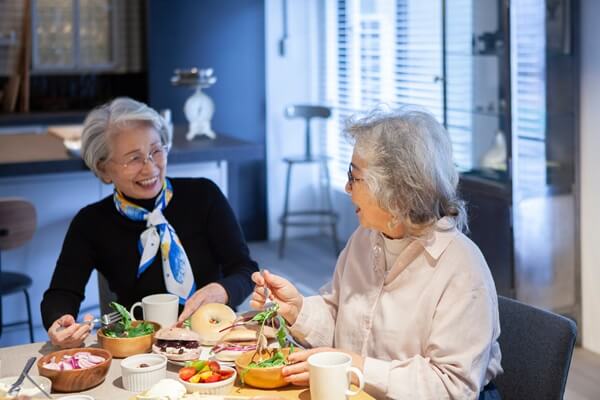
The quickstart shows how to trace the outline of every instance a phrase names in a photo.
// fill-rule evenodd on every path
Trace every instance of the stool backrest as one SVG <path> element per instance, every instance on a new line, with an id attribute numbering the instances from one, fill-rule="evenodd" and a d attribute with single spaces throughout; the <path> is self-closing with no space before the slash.
<path id="1" fill-rule="evenodd" d="M 35 208 L 29 201 L 19 198 L 0 198 L 0 250 L 5 250 L 18 247 L 27 242 L 32 238 L 36 228 L 37 221 Z"/>
<path id="2" fill-rule="evenodd" d="M 312 118 L 329 118 L 331 115 L 331 110 L 329 107 L 312 105 L 291 105 L 286 108 L 284 114 L 287 119 L 301 118 L 305 120 L 305 157 L 310 160 L 311 157 L 311 138 L 310 123 Z"/>

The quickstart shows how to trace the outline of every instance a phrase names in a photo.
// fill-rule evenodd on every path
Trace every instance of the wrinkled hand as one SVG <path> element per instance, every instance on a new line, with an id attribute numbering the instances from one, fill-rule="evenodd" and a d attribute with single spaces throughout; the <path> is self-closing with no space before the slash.
<path id="1" fill-rule="evenodd" d="M 364 365 L 364 358 L 359 354 L 328 347 L 321 347 L 303 351 L 296 351 L 288 356 L 288 361 L 292 364 L 283 368 L 282 373 L 285 381 L 296 385 L 309 386 L 309 365 L 307 361 L 308 357 L 315 353 L 324 352 L 342 352 L 352 356 L 352 366 L 356 367 L 363 371 Z M 354 374 L 352 374 L 352 384 L 359 385 Z"/>
<path id="2" fill-rule="evenodd" d="M 201 305 L 209 303 L 216 303 L 227 304 L 228 300 L 228 295 L 224 287 L 218 283 L 211 283 L 196 291 L 186 302 L 183 310 L 177 321 L 177 326 L 181 326 L 187 318 L 189 318 Z"/>
<path id="3" fill-rule="evenodd" d="M 51 326 L 48 331 L 48 336 L 52 344 L 64 348 L 71 348 L 80 347 L 91 331 L 91 324 L 85 323 L 77 323 L 72 315 L 66 314 L 56 320 Z M 94 319 L 92 315 L 88 314 L 84 316 L 84 320 L 87 321 Z"/>
<path id="4" fill-rule="evenodd" d="M 269 298 L 278 303 L 280 307 L 278 312 L 290 325 L 294 324 L 302 307 L 303 301 L 303 297 L 293 284 L 287 280 L 279 276 L 272 274 L 268 270 L 263 270 L 264 273 L 256 272 L 252 274 L 252 279 L 256 285 L 251 297 L 250 306 L 255 309 L 262 310 L 266 299 L 264 295 L 264 287 L 266 283 L 269 290 Z"/>

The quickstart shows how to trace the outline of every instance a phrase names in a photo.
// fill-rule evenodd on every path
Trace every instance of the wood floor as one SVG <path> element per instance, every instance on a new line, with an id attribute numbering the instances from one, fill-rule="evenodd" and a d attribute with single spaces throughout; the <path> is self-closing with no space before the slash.
<path id="1" fill-rule="evenodd" d="M 277 242 L 256 242 L 250 244 L 252 256 L 258 261 L 261 268 L 266 268 L 289 279 L 306 295 L 311 295 L 317 293 L 319 288 L 328 282 L 334 269 L 336 259 L 331 241 L 328 237 L 311 237 L 307 238 L 290 240 L 283 260 L 277 257 Z M 565 396 L 566 400 L 600 400 L 600 355 L 582 349 L 576 348 L 572 362 Z M 28 341 L 28 335 L 25 327 L 5 329 L 0 340 L 0 347 L 22 344 Z M 39 325 L 35 330 L 36 340 L 45 340 L 47 334 Z M 240 309 L 248 309 L 246 302 Z"/>
<path id="2" fill-rule="evenodd" d="M 317 293 L 319 288 L 329 281 L 335 266 L 335 259 L 331 240 L 327 237 L 312 237 L 300 239 L 291 240 L 286 248 L 285 258 L 281 259 L 277 258 L 277 242 L 259 242 L 250 244 L 252 256 L 258 261 L 260 266 L 287 277 L 305 294 L 309 295 Z M 574 353 L 564 399 L 569 400 L 600 400 L 600 355 L 577 347 Z"/>

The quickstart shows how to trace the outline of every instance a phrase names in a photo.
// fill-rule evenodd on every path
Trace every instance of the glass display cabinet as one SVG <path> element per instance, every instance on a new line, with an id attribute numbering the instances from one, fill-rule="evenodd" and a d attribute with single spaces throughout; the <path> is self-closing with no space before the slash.
<path id="1" fill-rule="evenodd" d="M 576 105 L 578 82 L 578 56 L 573 39 L 577 18 L 578 0 L 444 0 L 443 5 L 443 119 L 453 141 L 455 161 L 461 172 L 460 192 L 468 202 L 471 238 L 480 246 L 491 268 L 499 293 L 579 319 L 578 249 L 577 245 L 578 219 L 576 208 L 578 193 L 575 166 L 577 143 Z"/>

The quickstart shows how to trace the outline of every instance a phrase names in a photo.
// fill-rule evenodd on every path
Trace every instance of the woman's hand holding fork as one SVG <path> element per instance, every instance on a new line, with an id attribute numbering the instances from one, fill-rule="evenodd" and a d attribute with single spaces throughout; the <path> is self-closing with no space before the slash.
<path id="1" fill-rule="evenodd" d="M 249 304 L 255 309 L 262 310 L 266 301 L 271 300 L 279 304 L 279 309 L 278 313 L 286 320 L 289 325 L 293 325 L 295 322 L 302 307 L 303 301 L 303 297 L 293 284 L 281 277 L 270 273 L 266 269 L 261 272 L 256 272 L 252 275 L 252 279 L 256 285 Z M 268 300 L 265 295 L 265 287 L 269 293 Z"/>
<path id="2" fill-rule="evenodd" d="M 90 334 L 91 328 L 91 324 L 87 323 L 77 323 L 72 315 L 67 314 L 56 320 L 50 327 L 48 331 L 48 335 L 52 344 L 64 348 L 80 347 L 86 337 Z M 89 314 L 84 317 L 84 320 L 90 320 L 94 318 Z"/>

